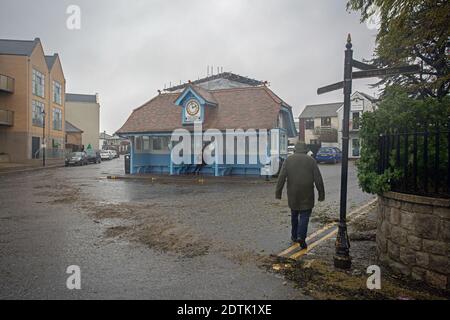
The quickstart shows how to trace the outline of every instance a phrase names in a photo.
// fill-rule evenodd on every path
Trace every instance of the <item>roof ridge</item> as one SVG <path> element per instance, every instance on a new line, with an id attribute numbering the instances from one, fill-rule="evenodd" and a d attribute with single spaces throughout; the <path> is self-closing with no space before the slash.
<path id="1" fill-rule="evenodd" d="M 238 82 L 242 83 L 246 83 L 251 86 L 262 85 L 264 81 L 254 79 L 247 76 L 243 76 L 232 72 L 225 71 L 220 73 L 210 75 L 206 77 L 200 78 L 196 80 L 183 83 L 179 85 L 172 86 L 164 90 L 171 91 L 175 91 L 180 89 L 184 89 L 187 85 L 191 84 L 195 84 L 195 85 L 219 79 L 221 78 Z M 235 79 L 229 79 L 233 77 Z M 253 83 L 254 85 L 248 84 Z"/>
<path id="2" fill-rule="evenodd" d="M 272 90 L 268 89 L 266 86 L 262 86 L 263 91 L 277 104 L 281 105 L 284 101 L 275 94 L 274 94 Z M 275 98 L 279 99 L 281 101 L 277 101 Z"/>
<path id="3" fill-rule="evenodd" d="M 81 132 L 82 130 L 69 121 L 67 120 L 64 121 L 66 122 L 76 129 L 80 130 Z"/>
<path id="4" fill-rule="evenodd" d="M 35 42 L 36 40 L 37 39 L 30 40 L 14 39 L 4 39 L 0 38 L 0 41 L 7 41 L 22 42 Z"/>
<path id="5" fill-rule="evenodd" d="M 321 106 L 326 105 L 339 104 L 343 104 L 343 102 L 333 102 L 331 103 L 323 103 L 315 104 L 307 105 L 304 107 L 308 107 Z"/>
<path id="6" fill-rule="evenodd" d="M 73 93 L 67 92 L 66 95 L 80 95 L 91 96 L 95 96 L 96 94 L 79 93 Z"/>
<path id="7" fill-rule="evenodd" d="M 260 85 L 258 86 L 239 87 L 227 88 L 217 89 L 213 89 L 207 90 L 209 89 L 203 89 L 210 92 L 227 91 L 233 91 L 255 89 L 260 89 L 264 87 L 263 85 Z"/>

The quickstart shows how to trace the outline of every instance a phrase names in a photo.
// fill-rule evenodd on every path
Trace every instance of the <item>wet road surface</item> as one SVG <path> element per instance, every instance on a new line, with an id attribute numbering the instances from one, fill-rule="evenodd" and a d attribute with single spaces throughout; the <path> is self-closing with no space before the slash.
<path id="1" fill-rule="evenodd" d="M 286 283 L 280 276 L 266 271 L 264 264 L 270 254 L 276 254 L 290 245 L 289 230 L 290 217 L 285 192 L 282 201 L 274 199 L 274 184 L 255 180 L 243 183 L 164 183 L 136 180 L 107 180 L 106 175 L 123 174 L 123 158 L 84 167 L 62 168 L 0 176 L 0 299 L 237 299 L 308 299 L 290 282 Z M 311 234 L 321 223 L 338 218 L 340 165 L 320 165 L 326 188 L 326 201 L 316 206 L 310 229 Z M 355 168 L 351 162 L 349 177 L 349 207 L 357 206 L 368 201 L 371 197 L 361 192 L 357 185 Z M 81 290 L 67 290 L 66 285 L 66 267 L 77 264 L 81 269 Z"/>

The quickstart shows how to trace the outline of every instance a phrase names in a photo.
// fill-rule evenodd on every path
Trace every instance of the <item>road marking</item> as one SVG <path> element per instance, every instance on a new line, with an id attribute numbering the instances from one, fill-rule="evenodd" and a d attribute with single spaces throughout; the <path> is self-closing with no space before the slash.
<path id="1" fill-rule="evenodd" d="M 320 229 L 315 231 L 314 233 L 307 237 L 306 241 L 308 241 L 319 235 L 324 232 L 336 225 L 338 224 L 335 222 L 334 222 L 327 225 Z M 279 254 L 280 256 L 285 255 L 291 252 L 296 249 L 300 246 L 299 243 L 295 243 L 290 247 L 285 250 Z"/>
<path id="2" fill-rule="evenodd" d="M 335 229 L 321 238 L 309 245 L 307 250 L 302 250 L 290 256 L 289 258 L 293 259 L 297 259 L 301 257 L 305 254 L 313 249 L 321 243 L 335 235 L 336 235 L 339 229 L 336 227 Z M 354 218 L 348 222 L 351 223 L 354 219 L 358 218 L 367 212 L 363 211 L 351 217 Z"/>
<path id="3" fill-rule="evenodd" d="M 337 234 L 338 230 L 337 228 L 331 232 L 323 237 L 319 239 L 310 245 L 309 245 L 307 250 L 302 250 L 290 256 L 291 259 L 297 259 L 301 257 L 307 253 L 312 250 L 321 243 L 326 240 Z"/>
<path id="4" fill-rule="evenodd" d="M 336 229 L 314 242 L 308 247 L 308 250 L 302 250 L 299 252 L 292 255 L 291 258 L 296 255 L 296 258 L 300 257 L 308 252 L 325 240 L 331 237 L 335 233 L 339 230 L 336 228 Z M 347 215 L 348 218 L 352 218 L 354 219 L 364 214 L 366 209 L 372 206 L 377 200 L 377 198 L 374 198 L 367 203 L 360 207 L 354 210 Z M 316 231 L 308 237 L 307 236 L 306 242 L 322 234 L 332 228 L 337 226 L 338 222 L 333 222 L 326 225 L 320 229 Z M 278 256 L 284 256 L 289 254 L 300 246 L 297 242 L 291 246 L 280 253 Z M 302 253 L 304 254 L 299 254 Z"/>

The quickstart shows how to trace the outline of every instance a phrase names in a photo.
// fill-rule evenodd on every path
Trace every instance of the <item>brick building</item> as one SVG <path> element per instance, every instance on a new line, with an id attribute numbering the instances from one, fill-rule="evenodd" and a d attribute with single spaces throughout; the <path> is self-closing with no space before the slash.
<path id="1" fill-rule="evenodd" d="M 42 146 L 46 147 L 46 157 L 52 161 L 62 161 L 64 156 L 65 122 L 65 89 L 66 83 L 60 59 L 58 54 L 45 55 L 40 39 L 29 40 L 14 40 L 0 39 L 0 154 L 7 155 L 11 162 L 33 162 L 42 157 Z"/>

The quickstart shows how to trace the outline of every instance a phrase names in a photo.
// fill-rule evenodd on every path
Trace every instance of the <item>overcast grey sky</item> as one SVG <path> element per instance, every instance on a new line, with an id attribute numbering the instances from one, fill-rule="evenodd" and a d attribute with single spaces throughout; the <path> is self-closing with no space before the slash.
<path id="1" fill-rule="evenodd" d="M 101 111 L 101 130 L 113 132 L 120 128 L 133 109 L 139 106 L 157 94 L 157 89 L 163 89 L 165 84 L 183 82 L 205 76 L 207 65 L 222 66 L 224 70 L 270 82 L 272 90 L 294 107 L 294 116 L 298 115 L 306 104 L 342 101 L 342 91 L 317 96 L 316 89 L 321 86 L 340 81 L 343 75 L 343 57 L 347 33 L 351 32 L 354 45 L 354 57 L 359 59 L 372 57 L 376 32 L 359 22 L 359 15 L 345 10 L 346 0 L 104 0 L 13 0 L 0 0 L 0 38 L 17 39 L 32 39 L 40 37 L 46 54 L 60 53 L 67 84 L 67 93 L 100 93 Z M 66 9 L 71 3 L 81 7 L 81 30 L 66 29 Z M 376 80 L 355 82 L 354 89 L 373 94 L 377 92 L 366 85 Z"/>

